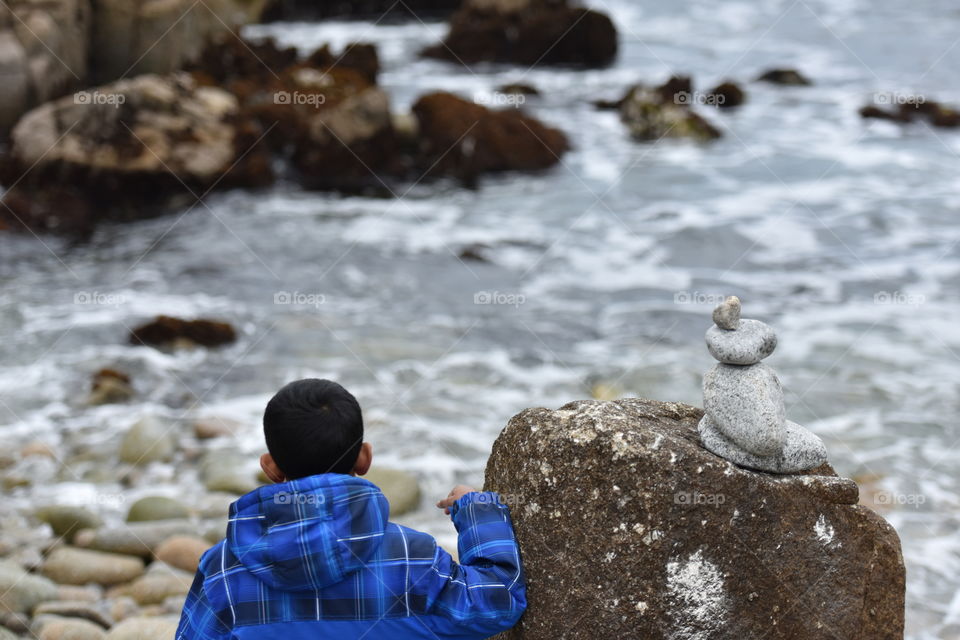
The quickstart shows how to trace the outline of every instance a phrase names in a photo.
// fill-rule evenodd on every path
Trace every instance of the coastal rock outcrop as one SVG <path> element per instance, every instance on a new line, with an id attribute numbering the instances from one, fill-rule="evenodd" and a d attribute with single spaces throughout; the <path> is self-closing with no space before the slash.
<path id="1" fill-rule="evenodd" d="M 632 137 L 639 141 L 654 142 L 664 138 L 686 138 L 698 141 L 708 141 L 721 137 L 721 132 L 705 118 L 697 113 L 692 106 L 692 83 L 690 78 L 685 76 L 674 76 L 658 87 L 652 87 L 637 85 L 628 90 L 625 96 L 611 105 L 619 109 L 621 119 L 629 130 Z"/>
<path id="2" fill-rule="evenodd" d="M 140 218 L 161 209 L 170 199 L 180 197 L 188 206 L 231 171 L 238 157 L 237 132 L 233 120 L 238 108 L 236 97 L 220 89 L 199 86 L 187 73 L 165 76 L 145 75 L 49 102 L 27 113 L 12 130 L 12 168 L 16 187 L 3 197 L 18 222 L 34 229 L 55 230 L 83 230 L 102 217 Z"/>
<path id="3" fill-rule="evenodd" d="M 892 527 L 870 509 L 858 505 L 857 483 L 837 476 L 827 464 L 805 475 L 779 476 L 743 469 L 703 448 L 696 428 L 704 412 L 691 406 L 633 398 L 609 402 L 578 401 L 555 410 L 530 408 L 513 417 L 495 442 L 486 470 L 485 489 L 498 491 L 509 504 L 528 579 L 528 609 L 516 628 L 501 636 L 507 640 L 573 638 L 611 637 L 665 639 L 727 638 L 891 640 L 903 638 L 905 574 L 898 536 Z"/>
<path id="4" fill-rule="evenodd" d="M 525 115 L 516 109 L 492 110 L 449 93 L 438 92 L 423 96 L 414 105 L 412 110 L 419 123 L 420 150 L 418 164 L 426 169 L 429 175 L 450 175 L 469 181 L 486 172 L 512 170 L 536 170 L 550 167 L 558 163 L 560 157 L 570 146 L 564 133 Z"/>
<path id="5" fill-rule="evenodd" d="M 451 17 L 449 32 L 443 41 L 424 50 L 425 56 L 467 65 L 485 61 L 531 65 L 571 65 L 591 68 L 606 66 L 614 61 L 618 48 L 617 29 L 608 15 L 587 8 L 570 6 L 564 1 L 536 0 L 465 0 L 459 10 Z"/>
<path id="6" fill-rule="evenodd" d="M 927 100 L 918 96 L 901 97 L 897 96 L 878 96 L 877 104 L 866 105 L 858 111 L 863 119 L 880 119 L 905 124 L 916 122 L 926 122 L 935 127 L 948 128 L 955 128 L 960 127 L 960 110 L 932 100 Z"/>
<path id="7" fill-rule="evenodd" d="M 27 0 L 9 0 L 0 4 L 0 74 L 3 90 L 0 94 L 0 134 L 6 133 L 23 113 L 37 104 L 60 97 L 82 86 L 88 68 L 89 46 L 88 33 L 92 24 L 91 0 L 52 0 L 40 3 Z"/>

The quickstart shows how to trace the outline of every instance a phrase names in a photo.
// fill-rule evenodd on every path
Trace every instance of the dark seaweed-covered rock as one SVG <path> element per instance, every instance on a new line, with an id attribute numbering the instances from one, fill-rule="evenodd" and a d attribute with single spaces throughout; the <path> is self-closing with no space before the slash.
<path id="1" fill-rule="evenodd" d="M 162 315 L 152 321 L 132 330 L 129 337 L 130 345 L 144 345 L 167 348 L 178 346 L 193 346 L 216 347 L 234 342 L 237 337 L 235 329 L 226 322 L 202 319 L 188 320 Z"/>
<path id="2" fill-rule="evenodd" d="M 742 105 L 745 101 L 746 95 L 742 88 L 734 82 L 727 81 L 720 84 L 706 93 L 707 99 L 705 102 L 723 109 L 735 107 Z"/>
<path id="3" fill-rule="evenodd" d="M 516 109 L 492 110 L 449 93 L 438 92 L 423 96 L 412 107 L 419 124 L 420 150 L 419 164 L 431 175 L 449 175 L 469 181 L 486 172 L 510 170 L 534 170 L 548 168 L 558 163 L 560 157 L 569 147 L 566 136 L 561 132 L 525 115 Z"/>
<path id="4" fill-rule="evenodd" d="M 898 123 L 910 123 L 920 121 L 925 121 L 933 126 L 945 128 L 953 128 L 960 127 L 960 111 L 935 101 L 929 101 L 917 96 L 912 96 L 901 99 L 892 99 L 888 96 L 880 96 L 875 104 L 863 106 L 859 111 L 862 118 L 869 119 L 880 119 Z M 883 108 L 877 104 L 889 105 L 895 103 L 889 108 Z"/>
<path id="5" fill-rule="evenodd" d="M 456 10 L 461 5 L 461 0 L 405 0 L 401 2 L 393 0 L 286 0 L 271 0 L 261 19 L 265 21 L 288 20 L 316 20 L 334 17 L 342 17 L 386 20 L 425 19 L 445 16 Z"/>
<path id="6" fill-rule="evenodd" d="M 486 468 L 485 489 L 497 491 L 509 505 L 527 579 L 528 607 L 518 626 L 498 638 L 513 640 L 620 638 L 767 638 L 771 640 L 901 640 L 904 632 L 905 573 L 898 534 L 882 517 L 858 503 L 858 485 L 824 465 L 802 475 L 779 476 L 740 468 L 704 449 L 696 427 L 704 412 L 691 406 L 632 398 L 610 402 L 584 401 L 570 403 L 557 410 L 530 408 L 513 417 L 495 442 Z"/>
<path id="7" fill-rule="evenodd" d="M 591 68 L 606 66 L 615 60 L 618 47 L 616 27 L 607 15 L 590 9 L 569 6 L 564 2 L 544 0 L 466 0 L 461 8 L 451 17 L 449 33 L 443 41 L 424 50 L 425 56 L 468 65 L 484 61 L 531 65 L 571 65 Z"/>
<path id="8" fill-rule="evenodd" d="M 797 70 L 788 68 L 778 68 L 769 70 L 763 73 L 758 77 L 758 81 L 787 86 L 808 86 L 813 83 Z"/>

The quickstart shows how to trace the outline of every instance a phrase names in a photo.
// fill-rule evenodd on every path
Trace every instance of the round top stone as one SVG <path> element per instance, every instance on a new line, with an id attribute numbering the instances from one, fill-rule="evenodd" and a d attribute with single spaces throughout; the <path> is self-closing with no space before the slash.
<path id="1" fill-rule="evenodd" d="M 739 321 L 739 327 L 735 330 L 729 330 L 723 329 L 718 325 L 710 327 L 706 334 L 706 341 L 709 352 L 717 360 L 725 364 L 742 365 L 756 364 L 774 352 L 777 344 L 777 338 L 775 332 L 769 325 L 757 320 L 744 319 Z"/>
<path id="2" fill-rule="evenodd" d="M 739 298 L 735 296 L 728 296 L 722 303 L 717 306 L 713 312 L 712 318 L 715 324 L 720 328 L 726 330 L 737 330 L 740 324 L 741 308 L 741 302 Z"/>

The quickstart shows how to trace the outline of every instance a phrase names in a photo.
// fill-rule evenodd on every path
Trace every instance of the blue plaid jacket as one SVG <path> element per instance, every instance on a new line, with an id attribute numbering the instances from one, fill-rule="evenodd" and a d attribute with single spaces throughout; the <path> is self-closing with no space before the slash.
<path id="1" fill-rule="evenodd" d="M 526 607 L 525 582 L 508 509 L 494 493 L 471 492 L 458 500 L 450 512 L 459 536 L 460 565 L 428 535 L 388 522 L 389 505 L 378 487 L 363 479 L 341 474 L 324 474 L 259 488 L 232 503 L 226 538 L 204 554 L 178 624 L 177 640 L 267 639 L 408 639 L 461 640 L 486 638 L 514 626 Z"/>

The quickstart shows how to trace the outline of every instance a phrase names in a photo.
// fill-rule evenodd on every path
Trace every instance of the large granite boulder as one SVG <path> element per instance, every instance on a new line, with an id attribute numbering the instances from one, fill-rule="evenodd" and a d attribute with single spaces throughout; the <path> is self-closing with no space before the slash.
<path id="1" fill-rule="evenodd" d="M 92 83 L 103 83 L 130 76 L 147 73 L 166 73 L 174 71 L 197 58 L 208 40 L 217 34 L 226 33 L 245 23 L 258 20 L 268 0 L 205 0 L 199 3 L 194 0 L 93 0 L 94 18 L 91 35 Z"/>
<path id="2" fill-rule="evenodd" d="M 0 82 L 4 90 L 0 93 L 0 135 L 5 135 L 23 113 L 38 104 L 64 95 L 83 85 L 88 70 L 89 40 L 88 34 L 91 27 L 91 0 L 9 0 L 0 4 Z"/>
<path id="3" fill-rule="evenodd" d="M 591 68 L 606 66 L 614 61 L 618 48 L 617 29 L 607 15 L 587 8 L 570 6 L 565 1 L 547 0 L 465 0 L 460 9 L 451 17 L 449 31 L 443 41 L 424 50 L 425 56 L 462 64 L 472 64 L 485 61 L 531 65 L 573 65 Z"/>
<path id="4" fill-rule="evenodd" d="M 696 429 L 703 412 L 691 406 L 632 398 L 610 402 L 584 401 L 571 403 L 558 410 L 528 409 L 513 417 L 495 443 L 487 466 L 485 489 L 498 491 L 510 504 L 528 581 L 529 607 L 518 626 L 503 637 L 537 639 L 606 637 L 664 639 L 734 638 L 879 640 L 903 638 L 905 575 L 898 534 L 876 513 L 858 504 L 858 487 L 825 465 L 803 475 L 774 475 L 742 469 L 704 449 Z"/>

